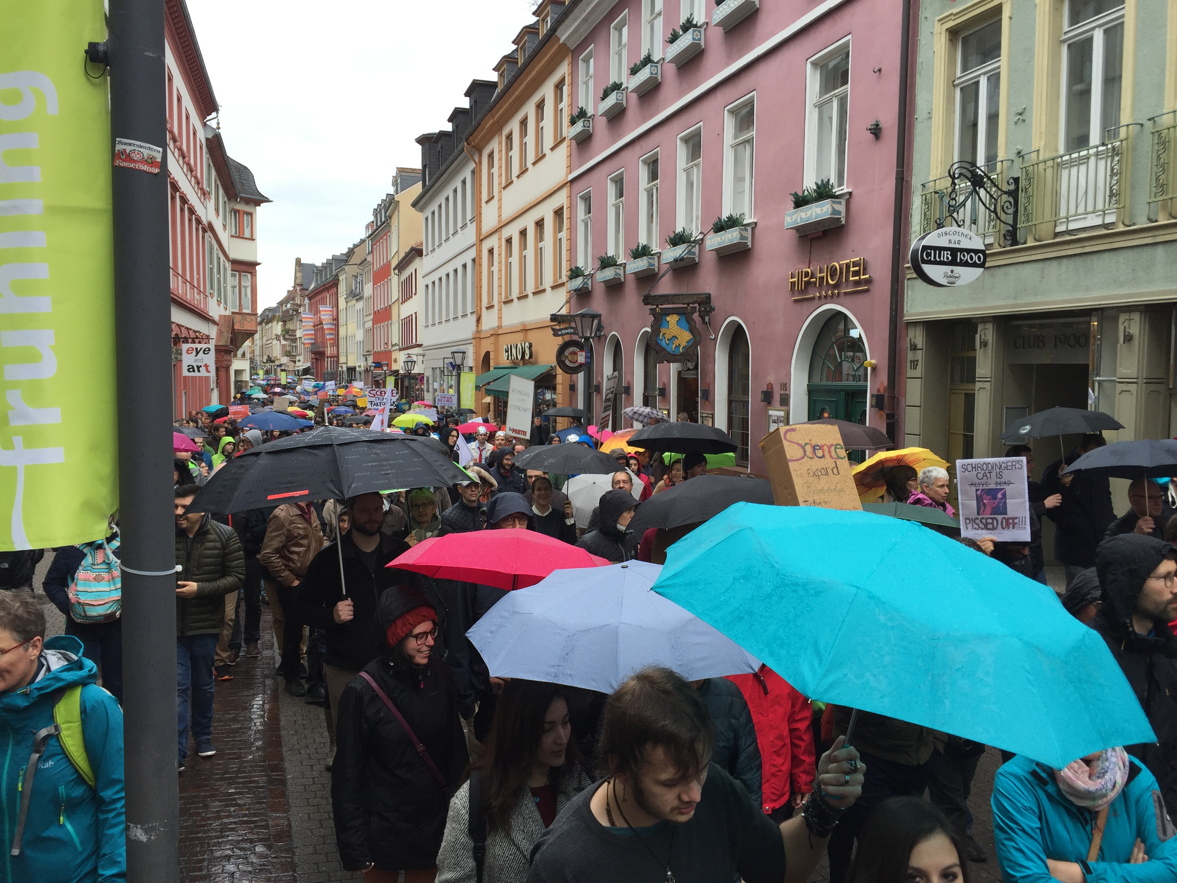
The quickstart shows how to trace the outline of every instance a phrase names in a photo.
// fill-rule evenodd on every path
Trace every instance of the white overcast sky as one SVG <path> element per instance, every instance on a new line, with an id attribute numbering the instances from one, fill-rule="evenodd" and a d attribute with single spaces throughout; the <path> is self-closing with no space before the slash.
<path id="1" fill-rule="evenodd" d="M 395 167 L 419 167 L 420 149 L 413 139 L 424 132 L 445 128 L 453 107 L 467 104 L 463 93 L 472 78 L 493 79 L 493 64 L 512 47 L 511 40 L 531 19 L 532 0 L 187 0 L 220 110 L 221 130 L 229 154 L 253 170 L 260 190 L 274 201 L 258 211 L 259 306 L 274 304 L 291 285 L 295 257 L 314 264 L 353 245 L 362 235 L 375 205 L 388 192 Z"/>

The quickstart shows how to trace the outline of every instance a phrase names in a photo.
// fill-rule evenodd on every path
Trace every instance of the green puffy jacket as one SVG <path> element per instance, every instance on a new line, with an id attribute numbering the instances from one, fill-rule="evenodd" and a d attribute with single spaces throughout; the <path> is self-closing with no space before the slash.
<path id="1" fill-rule="evenodd" d="M 183 531 L 176 531 L 176 562 L 182 569 L 177 575 L 177 581 L 191 581 L 197 583 L 197 595 L 193 598 L 177 598 L 177 637 L 201 634 L 219 633 L 223 624 L 224 612 L 224 594 L 239 590 L 244 583 L 245 571 L 243 550 L 239 538 L 232 528 L 214 521 L 207 514 L 196 532 L 191 538 Z"/>

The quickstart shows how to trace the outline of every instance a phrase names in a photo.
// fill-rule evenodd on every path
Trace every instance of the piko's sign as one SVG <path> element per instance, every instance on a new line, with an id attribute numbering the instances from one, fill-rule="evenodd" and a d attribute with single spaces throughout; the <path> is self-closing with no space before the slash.
<path id="1" fill-rule="evenodd" d="M 936 287 L 954 287 L 970 283 L 978 278 L 986 267 L 987 253 L 983 239 L 970 231 L 955 227 L 944 227 L 930 232 L 920 237 L 912 244 L 909 255 L 910 264 L 917 277 L 929 285 Z"/>
<path id="2" fill-rule="evenodd" d="M 801 301 L 814 299 L 833 298 L 846 294 L 860 293 L 869 290 L 872 279 L 867 268 L 867 262 L 865 256 L 832 262 L 815 267 L 802 267 L 789 272 L 789 290 L 794 301 Z"/>
<path id="3" fill-rule="evenodd" d="M 533 348 L 531 342 L 527 341 L 511 344 L 505 344 L 503 347 L 503 356 L 505 361 L 525 361 L 533 359 Z"/>

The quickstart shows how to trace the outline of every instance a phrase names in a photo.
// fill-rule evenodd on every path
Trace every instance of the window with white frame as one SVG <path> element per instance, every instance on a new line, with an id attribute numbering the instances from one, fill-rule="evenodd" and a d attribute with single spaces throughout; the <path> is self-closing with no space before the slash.
<path id="1" fill-rule="evenodd" d="M 529 242 L 529 238 L 527 230 L 520 230 L 518 233 L 519 251 L 519 295 L 525 295 L 530 292 L 528 270 L 530 257 Z"/>
<path id="2" fill-rule="evenodd" d="M 471 198 L 469 206 L 470 209 L 468 217 L 468 222 L 472 222 L 475 220 L 476 200 L 477 189 L 476 184 L 476 172 L 472 170 L 469 179 L 470 182 L 469 187 Z"/>
<path id="3" fill-rule="evenodd" d="M 535 222 L 534 240 L 535 244 L 535 285 L 537 289 L 546 287 L 546 232 L 544 220 L 540 219 Z"/>
<path id="4" fill-rule="evenodd" d="M 240 274 L 232 271 L 230 279 L 230 309 L 233 311 L 240 311 L 239 286 L 239 278 Z"/>
<path id="5" fill-rule="evenodd" d="M 564 137 L 567 115 L 567 108 L 566 83 L 564 79 L 559 79 L 554 88 L 554 102 L 556 113 L 553 129 L 553 144 Z"/>
<path id="6" fill-rule="evenodd" d="M 504 301 L 513 298 L 515 290 L 514 287 L 515 282 L 514 273 L 514 244 L 512 238 L 506 238 L 504 245 Z"/>
<path id="7" fill-rule="evenodd" d="M 625 83 L 628 77 L 628 11 L 625 11 L 614 21 L 610 29 L 610 81 Z"/>
<path id="8" fill-rule="evenodd" d="M 451 281 L 450 274 L 448 272 L 444 278 L 443 291 L 443 304 L 442 321 L 447 321 L 451 316 L 452 303 L 451 302 Z"/>
<path id="9" fill-rule="evenodd" d="M 681 0 L 680 9 L 680 22 L 685 20 L 689 17 L 700 23 L 704 23 L 707 19 L 704 7 L 704 0 Z"/>
<path id="10" fill-rule="evenodd" d="M 591 267 L 592 259 L 592 199 L 591 190 L 579 194 L 577 202 L 578 237 L 576 262 L 579 266 L 587 270 Z"/>
<path id="11" fill-rule="evenodd" d="M 486 176 L 487 184 L 486 199 L 491 199 L 495 193 L 495 155 L 493 151 L 487 152 L 486 165 Z"/>
<path id="12" fill-rule="evenodd" d="M 241 307 L 242 311 L 251 312 L 253 308 L 252 303 L 252 274 L 242 273 L 240 276 L 241 289 L 240 287 Z"/>
<path id="13" fill-rule="evenodd" d="M 450 197 L 446 196 L 444 203 L 444 238 L 448 240 L 451 234 L 451 228 L 450 224 L 451 216 L 451 204 Z"/>
<path id="14" fill-rule="evenodd" d="M 534 112 L 536 125 L 535 132 L 535 158 L 537 159 L 542 156 L 545 150 L 546 146 L 545 138 L 546 134 L 546 105 L 544 100 L 540 100 L 535 106 Z"/>
<path id="15" fill-rule="evenodd" d="M 510 183 L 514 177 L 514 164 L 515 160 L 514 145 L 514 138 L 513 133 L 507 133 L 504 138 L 504 159 L 503 172 L 504 184 Z"/>
<path id="16" fill-rule="evenodd" d="M 810 96 L 807 168 L 807 181 L 811 183 L 828 179 L 838 189 L 845 187 L 847 147 L 850 43 L 846 40 L 811 60 L 809 66 L 809 92 Z"/>
<path id="17" fill-rule="evenodd" d="M 624 181 L 624 170 L 613 175 L 608 179 L 609 207 L 607 219 L 607 245 L 608 253 L 621 260 L 625 254 L 624 203 L 625 188 Z"/>
<path id="18" fill-rule="evenodd" d="M 986 166 L 998 159 L 998 127 L 1000 108 L 1001 19 L 996 19 L 961 35 L 958 44 L 958 74 L 954 84 L 956 96 L 956 141 L 955 158 Z"/>
<path id="19" fill-rule="evenodd" d="M 1063 36 L 1063 79 L 1061 149 L 1065 153 L 1104 143 L 1110 132 L 1120 126 L 1124 23 L 1124 0 L 1067 0 Z"/>
<path id="20" fill-rule="evenodd" d="M 468 288 L 468 281 L 469 277 L 468 264 L 464 262 L 460 268 L 460 300 L 461 316 L 467 315 L 469 311 Z"/>
<path id="21" fill-rule="evenodd" d="M 580 56 L 578 67 L 578 79 L 579 95 L 578 102 L 579 106 L 590 110 L 595 107 L 594 76 L 594 51 L 591 46 L 587 51 Z"/>
<path id="22" fill-rule="evenodd" d="M 663 0 L 642 0 L 642 46 L 643 56 L 647 51 L 656 59 L 663 56 Z"/>
<path id="23" fill-rule="evenodd" d="M 755 95 L 746 98 L 728 108 L 725 113 L 725 140 L 727 147 L 725 159 L 724 202 L 724 214 L 742 214 L 750 220 L 753 216 L 755 116 Z"/>
<path id="24" fill-rule="evenodd" d="M 659 152 L 655 151 L 641 159 L 640 167 L 641 177 L 641 204 L 639 220 L 639 241 L 648 245 L 657 250 L 659 241 Z"/>
<path id="25" fill-rule="evenodd" d="M 678 195 L 676 219 L 676 229 L 685 229 L 694 235 L 701 231 L 701 174 L 702 170 L 701 155 L 702 127 L 696 127 L 678 138 Z"/>
<path id="26" fill-rule="evenodd" d="M 463 177 L 459 186 L 460 224 L 464 227 L 468 223 L 467 196 L 467 179 Z"/>
<path id="27" fill-rule="evenodd" d="M 496 282 L 496 274 L 495 253 L 493 247 L 487 250 L 486 262 L 487 272 L 487 281 L 486 302 L 487 306 L 493 306 L 495 298 Z"/>
<path id="28" fill-rule="evenodd" d="M 557 209 L 553 216 L 555 235 L 555 251 L 553 257 L 553 280 L 555 284 L 564 280 L 566 272 L 565 265 L 565 214 L 563 209 Z"/>
<path id="29" fill-rule="evenodd" d="M 519 148 L 520 152 L 519 165 L 519 171 L 522 172 L 527 168 L 529 158 L 528 154 L 529 146 L 529 119 L 525 117 L 519 122 Z"/>

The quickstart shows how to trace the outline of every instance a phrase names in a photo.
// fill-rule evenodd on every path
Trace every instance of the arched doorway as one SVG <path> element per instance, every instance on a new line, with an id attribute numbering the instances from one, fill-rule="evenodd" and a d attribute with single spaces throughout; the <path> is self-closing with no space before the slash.
<path id="1" fill-rule="evenodd" d="M 720 332 L 717 344 L 715 367 L 716 400 L 715 405 L 715 425 L 729 433 L 738 446 L 735 456 L 738 464 L 745 465 L 749 462 L 751 430 L 750 424 L 751 406 L 750 342 L 743 322 L 732 317 L 724 325 Z"/>
<path id="2" fill-rule="evenodd" d="M 622 410 L 625 408 L 622 389 L 624 382 L 624 357 L 620 336 L 613 334 L 609 337 L 606 347 L 605 363 L 602 372 L 602 418 L 605 413 L 604 396 L 612 392 L 609 425 L 599 427 L 617 432 L 623 425 Z"/>
<path id="3" fill-rule="evenodd" d="M 829 417 L 859 423 L 866 423 L 867 399 L 867 369 L 864 364 L 867 358 L 860 329 L 850 316 L 839 311 L 830 315 L 817 334 L 810 357 L 807 391 L 809 420 Z"/>

